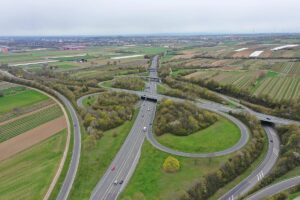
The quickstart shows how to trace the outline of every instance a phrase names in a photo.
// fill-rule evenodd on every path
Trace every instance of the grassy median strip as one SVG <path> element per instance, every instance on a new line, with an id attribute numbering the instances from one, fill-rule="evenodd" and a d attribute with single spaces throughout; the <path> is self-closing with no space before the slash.
<path id="1" fill-rule="evenodd" d="M 27 200 L 38 199 L 42 199 L 50 184 L 55 173 L 60 160 L 62 156 L 66 140 L 66 130 L 62 131 L 39 144 L 34 146 L 27 150 L 16 155 L 9 159 L 0 162 L 0 199 L 13 200 L 18 199 Z"/>
<path id="2" fill-rule="evenodd" d="M 70 195 L 70 199 L 74 200 L 76 199 L 80 200 L 89 199 L 91 193 L 98 182 L 107 169 L 109 165 L 125 140 L 131 129 L 138 113 L 137 109 L 133 118 L 131 121 L 127 121 L 119 127 L 103 132 L 103 137 L 99 140 L 97 140 L 95 146 L 92 148 L 88 148 L 83 141 L 82 148 L 81 157 L 79 169 Z"/>

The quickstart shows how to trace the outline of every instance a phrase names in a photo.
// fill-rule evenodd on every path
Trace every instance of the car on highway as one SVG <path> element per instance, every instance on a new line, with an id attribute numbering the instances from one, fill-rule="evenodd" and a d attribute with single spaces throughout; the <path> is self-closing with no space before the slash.
<path id="1" fill-rule="evenodd" d="M 118 180 L 115 180 L 114 183 L 114 185 L 117 185 L 118 184 Z"/>
<path id="2" fill-rule="evenodd" d="M 147 131 L 147 127 L 143 127 L 143 131 L 146 132 Z"/>
<path id="3" fill-rule="evenodd" d="M 114 165 L 111 169 L 111 171 L 114 171 L 115 170 L 115 166 Z"/>
<path id="4" fill-rule="evenodd" d="M 150 108 L 146 109 L 149 111 L 150 111 Z"/>
<path id="5" fill-rule="evenodd" d="M 123 184 L 124 181 L 122 179 L 119 183 L 120 185 Z"/>

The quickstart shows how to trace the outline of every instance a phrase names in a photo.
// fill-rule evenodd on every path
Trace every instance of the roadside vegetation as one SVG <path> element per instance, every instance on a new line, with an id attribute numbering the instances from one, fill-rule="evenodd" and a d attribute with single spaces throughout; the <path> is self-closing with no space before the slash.
<path id="1" fill-rule="evenodd" d="M 161 93 L 167 95 L 171 96 L 189 99 L 195 100 L 193 99 L 201 98 L 214 101 L 220 103 L 227 103 L 222 98 L 205 88 L 198 86 L 194 84 L 186 83 L 185 82 L 176 80 L 170 77 L 167 77 L 162 81 L 172 89 L 167 89 Z"/>
<path id="2" fill-rule="evenodd" d="M 165 99 L 160 102 L 157 111 L 157 116 L 155 120 L 155 125 L 154 129 L 156 136 L 160 136 L 166 133 L 170 133 L 174 135 L 182 136 L 186 136 L 191 134 L 195 132 L 206 128 L 210 126 L 215 123 L 218 119 L 218 115 L 208 111 L 202 110 L 198 108 L 194 104 L 187 102 L 181 103 L 175 102 L 169 99 Z"/>
<path id="3" fill-rule="evenodd" d="M 277 180 L 279 179 L 290 172 L 292 173 L 294 169 L 295 171 L 300 165 L 300 154 L 298 153 L 300 149 L 300 137 L 299 133 L 300 131 L 300 127 L 295 125 L 290 125 L 286 126 L 282 126 L 277 128 L 279 138 L 280 138 L 281 147 L 279 156 L 278 160 L 276 164 L 272 170 L 251 192 L 252 193 L 264 187 L 273 183 Z"/>
<path id="4" fill-rule="evenodd" d="M 55 135 L 40 143 L 4 161 L 0 162 L 0 199 L 13 200 L 21 198 L 25 200 L 42 199 L 46 192 L 49 186 L 56 171 L 61 158 L 62 157 L 66 141 L 66 130 L 63 130 Z"/>
<path id="5" fill-rule="evenodd" d="M 131 77 L 122 77 L 120 78 L 115 78 L 112 82 L 112 87 L 126 89 L 131 90 L 135 90 L 140 91 L 144 90 L 145 83 L 144 82 L 141 78 Z"/>

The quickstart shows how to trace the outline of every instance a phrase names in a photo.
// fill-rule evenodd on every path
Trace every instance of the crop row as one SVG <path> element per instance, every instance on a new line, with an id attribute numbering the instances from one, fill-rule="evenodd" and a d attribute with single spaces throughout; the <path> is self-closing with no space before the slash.
<path id="1" fill-rule="evenodd" d="M 263 95 L 267 95 L 271 98 L 276 101 L 287 100 L 296 100 L 299 98 L 300 94 L 300 79 L 298 78 L 284 77 L 275 77 L 271 78 L 267 78 L 263 80 L 259 87 L 255 90 L 254 95 L 258 96 Z"/>
<path id="2" fill-rule="evenodd" d="M 7 140 L 13 137 L 30 130 L 36 127 L 56 118 L 62 115 L 62 112 L 59 106 L 55 105 L 57 106 L 52 106 L 39 112 L 33 114 L 22 118 L 7 124 L 0 126 L 0 142 L 6 141 Z"/>

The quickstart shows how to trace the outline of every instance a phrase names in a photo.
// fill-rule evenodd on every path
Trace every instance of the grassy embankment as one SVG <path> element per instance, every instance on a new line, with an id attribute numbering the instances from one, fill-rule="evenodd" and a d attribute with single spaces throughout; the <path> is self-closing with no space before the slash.
<path id="1" fill-rule="evenodd" d="M 171 134 L 167 133 L 160 136 L 156 136 L 156 139 L 162 144 L 173 149 L 179 150 L 185 152 L 194 152 L 203 153 L 221 151 L 229 148 L 238 142 L 240 138 L 240 132 L 237 126 L 228 120 L 224 118 L 220 118 L 219 120 L 209 127 L 191 134 L 187 136 L 178 136 Z"/>

